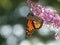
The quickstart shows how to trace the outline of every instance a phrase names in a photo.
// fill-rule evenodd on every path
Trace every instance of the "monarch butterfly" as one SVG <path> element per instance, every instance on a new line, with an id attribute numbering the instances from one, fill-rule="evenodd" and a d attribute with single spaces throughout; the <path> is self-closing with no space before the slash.
<path id="1" fill-rule="evenodd" d="M 27 29 L 26 34 L 28 38 L 34 30 L 34 29 L 38 29 L 42 27 L 43 21 L 42 19 L 37 17 L 38 16 L 34 16 L 34 15 L 29 13 L 27 16 L 28 18 L 27 25 Z"/>

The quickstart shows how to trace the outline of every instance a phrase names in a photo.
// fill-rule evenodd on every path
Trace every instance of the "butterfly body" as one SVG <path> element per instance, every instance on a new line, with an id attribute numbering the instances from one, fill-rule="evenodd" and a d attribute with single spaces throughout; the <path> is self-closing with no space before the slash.
<path id="1" fill-rule="evenodd" d="M 34 15 L 29 13 L 27 16 L 28 17 L 27 28 L 26 34 L 28 38 L 34 30 L 34 29 L 38 29 L 42 27 L 43 21 L 42 19 L 37 17 L 38 16 L 34 16 Z"/>

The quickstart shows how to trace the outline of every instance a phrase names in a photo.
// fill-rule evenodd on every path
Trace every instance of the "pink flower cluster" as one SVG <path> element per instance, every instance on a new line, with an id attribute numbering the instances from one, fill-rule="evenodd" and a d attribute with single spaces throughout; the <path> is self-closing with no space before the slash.
<path id="1" fill-rule="evenodd" d="M 55 39 L 58 40 L 60 40 L 60 34 L 55 33 L 57 34 L 55 34 Z"/>
<path id="2" fill-rule="evenodd" d="M 30 9 L 33 13 L 34 15 L 43 19 L 44 20 L 43 25 L 54 25 L 52 26 L 56 28 L 56 29 L 60 28 L 60 19 L 59 15 L 56 10 L 55 10 L 48 8 L 43 7 L 40 5 L 31 1 L 32 0 L 27 0 L 28 5 Z M 59 36 L 56 32 L 55 37 L 56 39 L 60 39 L 60 33 Z"/>
<path id="3" fill-rule="evenodd" d="M 34 15 L 43 19 L 44 20 L 44 24 L 43 22 L 44 26 L 46 24 L 50 25 L 53 24 L 53 26 L 57 28 L 60 27 L 60 19 L 59 15 L 58 15 L 56 10 L 51 9 L 42 7 L 42 6 L 38 4 L 31 1 L 32 0 L 27 0 L 28 5 L 33 13 L 34 13 Z"/>

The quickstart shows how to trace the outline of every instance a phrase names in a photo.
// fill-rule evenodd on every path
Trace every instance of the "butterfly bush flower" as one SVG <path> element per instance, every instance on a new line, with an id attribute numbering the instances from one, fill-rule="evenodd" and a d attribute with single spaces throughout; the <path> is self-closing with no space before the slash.
<path id="1" fill-rule="evenodd" d="M 30 9 L 33 13 L 34 15 L 43 19 L 44 20 L 43 25 L 53 25 L 55 29 L 56 28 L 59 28 L 60 26 L 60 19 L 59 15 L 56 10 L 55 10 L 48 8 L 43 7 L 40 5 L 31 1 L 32 0 L 27 0 L 28 5 Z M 60 35 L 59 34 L 59 36 L 60 36 Z M 57 36 L 56 35 L 56 37 L 57 37 Z"/>
<path id="2" fill-rule="evenodd" d="M 55 34 L 55 39 L 58 40 L 60 40 L 60 34 L 55 33 L 57 34 Z"/>

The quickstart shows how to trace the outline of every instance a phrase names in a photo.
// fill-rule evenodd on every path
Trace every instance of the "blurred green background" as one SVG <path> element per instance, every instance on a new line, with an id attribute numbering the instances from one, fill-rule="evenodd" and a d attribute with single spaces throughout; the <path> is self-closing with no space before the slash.
<path id="1" fill-rule="evenodd" d="M 54 39 L 54 34 L 52 34 L 51 32 L 47 31 L 46 30 L 48 30 L 48 29 L 45 30 L 45 29 L 40 29 L 43 30 L 43 33 L 41 34 L 41 31 L 39 32 L 39 31 L 35 31 L 30 38 L 26 38 L 25 31 L 26 31 L 27 15 L 30 12 L 30 10 L 26 2 L 26 0 L 0 0 L 0 45 L 55 45 L 55 41 L 57 43 L 56 40 Z M 31 0 L 42 5 L 42 6 L 44 6 L 44 7 L 49 7 L 54 9 L 57 10 L 58 14 L 60 14 L 60 0 Z M 47 28 L 47 27 L 44 27 L 44 28 Z M 44 30 L 47 32 L 44 32 Z M 60 44 L 58 43 L 58 45 Z M 43 33 L 45 33 L 43 34 Z M 52 43 L 52 42 L 54 42 Z M 44 34 L 45 34 L 45 35 Z"/>

